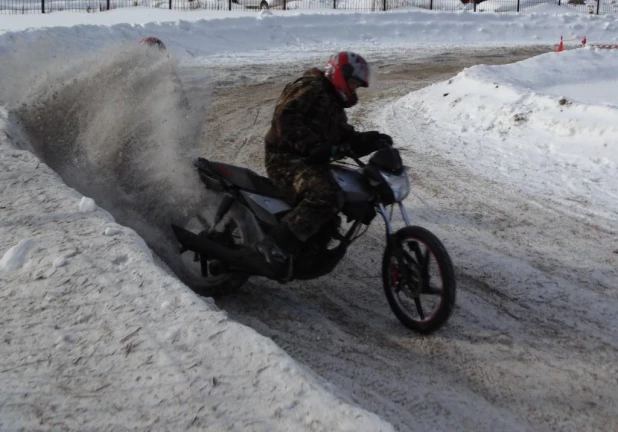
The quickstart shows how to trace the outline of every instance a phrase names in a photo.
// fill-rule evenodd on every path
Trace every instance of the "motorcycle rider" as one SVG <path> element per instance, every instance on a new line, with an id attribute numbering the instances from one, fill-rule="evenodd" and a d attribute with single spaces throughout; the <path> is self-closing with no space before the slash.
<path id="1" fill-rule="evenodd" d="M 341 192 L 330 171 L 331 158 L 347 147 L 360 157 L 394 144 L 391 137 L 376 131 L 358 132 L 349 124 L 344 109 L 353 107 L 358 102 L 357 87 L 369 87 L 372 80 L 372 72 L 365 59 L 356 53 L 343 51 L 331 56 L 324 70 L 313 68 L 304 73 L 302 77 L 286 85 L 276 105 L 270 128 L 265 137 L 265 160 L 267 175 L 294 207 L 270 233 L 256 245 L 258 251 L 277 274 L 282 277 L 288 273 L 290 256 L 305 242 L 315 234 L 333 217 L 340 212 L 343 202 Z"/>

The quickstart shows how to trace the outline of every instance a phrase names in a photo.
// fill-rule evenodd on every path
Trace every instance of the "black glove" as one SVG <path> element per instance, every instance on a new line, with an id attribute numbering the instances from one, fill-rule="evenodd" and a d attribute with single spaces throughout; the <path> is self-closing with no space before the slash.
<path id="1" fill-rule="evenodd" d="M 375 150 L 378 150 L 384 148 L 393 147 L 393 141 L 391 137 L 387 134 L 383 134 L 377 131 L 370 131 L 364 133 L 366 136 L 366 142 L 370 143 L 371 147 Z"/>
<path id="2" fill-rule="evenodd" d="M 307 156 L 306 159 L 309 163 L 314 163 L 319 164 L 331 162 L 330 161 L 332 154 L 332 150 L 330 145 L 324 144 L 317 144 L 313 147 L 312 147 Z"/>
<path id="3" fill-rule="evenodd" d="M 375 140 L 376 145 L 380 148 L 388 148 L 393 146 L 393 141 L 392 137 L 386 134 L 379 133 Z"/>

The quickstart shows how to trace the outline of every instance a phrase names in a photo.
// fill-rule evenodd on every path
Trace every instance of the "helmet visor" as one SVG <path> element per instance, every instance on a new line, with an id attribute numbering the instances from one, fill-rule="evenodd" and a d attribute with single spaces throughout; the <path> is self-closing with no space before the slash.
<path id="1" fill-rule="evenodd" d="M 357 89 L 362 88 L 367 88 L 369 92 L 373 92 L 377 87 L 377 79 L 375 70 L 369 65 L 365 64 L 361 70 L 348 80 L 348 86 L 352 92 L 356 92 Z"/>

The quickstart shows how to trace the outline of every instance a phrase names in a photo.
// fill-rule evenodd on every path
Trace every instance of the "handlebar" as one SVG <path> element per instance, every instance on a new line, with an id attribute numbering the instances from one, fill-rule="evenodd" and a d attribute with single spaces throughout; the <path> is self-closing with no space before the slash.
<path id="1" fill-rule="evenodd" d="M 355 161 L 359 166 L 359 167 L 363 168 L 367 165 L 358 157 L 357 157 L 355 153 L 351 150 L 348 153 L 349 157 Z"/>
<path id="2" fill-rule="evenodd" d="M 339 148 L 338 154 L 335 155 L 338 156 L 342 158 L 344 157 L 348 157 L 355 161 L 356 162 L 358 166 L 362 168 L 366 166 L 366 164 L 361 160 L 360 159 L 351 148 L 349 145 L 344 145 Z"/>

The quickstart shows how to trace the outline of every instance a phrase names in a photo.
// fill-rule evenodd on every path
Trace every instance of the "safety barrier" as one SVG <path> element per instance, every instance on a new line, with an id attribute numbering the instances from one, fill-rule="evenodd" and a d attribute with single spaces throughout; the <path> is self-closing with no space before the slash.
<path id="1" fill-rule="evenodd" d="M 377 12 L 412 7 L 434 10 L 447 11 L 468 10 L 474 12 L 517 12 L 543 4 L 551 4 L 565 7 L 591 14 L 605 14 L 618 13 L 618 0 L 424 0 L 0 0 L 0 13 L 8 14 L 47 13 L 59 11 L 97 12 L 120 8 L 141 6 L 174 10 L 250 10 L 273 9 L 277 10 L 320 9 L 333 9 L 355 11 Z"/>

